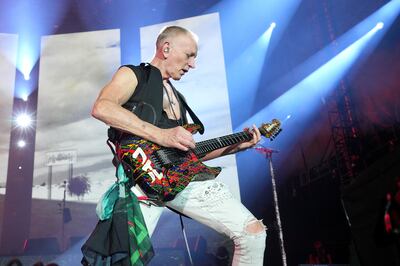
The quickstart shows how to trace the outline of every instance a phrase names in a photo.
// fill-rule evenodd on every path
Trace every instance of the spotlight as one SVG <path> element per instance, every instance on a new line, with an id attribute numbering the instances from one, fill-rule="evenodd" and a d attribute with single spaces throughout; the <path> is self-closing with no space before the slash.
<path id="1" fill-rule="evenodd" d="M 25 81 L 30 80 L 30 75 L 26 73 L 24 73 L 24 79 L 27 80 Z"/>
<path id="2" fill-rule="evenodd" d="M 20 140 L 17 142 L 17 146 L 20 148 L 22 148 L 26 146 L 26 142 L 24 140 Z"/>
<path id="3" fill-rule="evenodd" d="M 262 34 L 261 39 L 263 44 L 264 44 L 267 48 L 270 41 L 271 37 L 273 31 L 276 26 L 276 23 L 274 22 L 272 22 L 266 31 Z"/>
<path id="4" fill-rule="evenodd" d="M 28 95 L 26 94 L 24 94 L 21 96 L 22 100 L 26 102 L 28 99 Z"/>
<path id="5" fill-rule="evenodd" d="M 18 127 L 25 128 L 29 127 L 32 123 L 32 118 L 27 114 L 21 114 L 17 116 L 15 121 Z"/>
<path id="6" fill-rule="evenodd" d="M 31 64 L 28 58 L 25 57 L 23 60 L 22 67 L 22 71 L 21 71 L 23 74 L 25 80 L 29 80 L 30 78 L 30 74 L 31 68 L 32 70 Z"/>
<path id="7" fill-rule="evenodd" d="M 384 23 L 382 22 L 378 22 L 376 25 L 376 29 L 380 30 L 381 29 L 384 27 Z"/>

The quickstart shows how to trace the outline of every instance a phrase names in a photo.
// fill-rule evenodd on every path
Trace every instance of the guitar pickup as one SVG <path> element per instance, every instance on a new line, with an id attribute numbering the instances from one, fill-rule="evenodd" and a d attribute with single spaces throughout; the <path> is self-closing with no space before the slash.
<path id="1" fill-rule="evenodd" d="M 153 154 L 155 158 L 154 163 L 157 161 L 163 166 L 166 167 L 183 163 L 185 160 L 186 152 L 180 151 L 175 149 L 165 148 L 164 149 L 160 149 L 154 152 Z"/>

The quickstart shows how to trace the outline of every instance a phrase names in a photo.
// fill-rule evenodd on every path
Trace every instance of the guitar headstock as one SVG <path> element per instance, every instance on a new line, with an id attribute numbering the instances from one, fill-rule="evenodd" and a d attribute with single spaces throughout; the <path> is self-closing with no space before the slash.
<path id="1" fill-rule="evenodd" d="M 263 123 L 259 129 L 260 133 L 264 136 L 273 140 L 282 130 L 280 127 L 281 123 L 279 120 L 275 119 L 274 119 L 270 122 L 272 123 Z"/>

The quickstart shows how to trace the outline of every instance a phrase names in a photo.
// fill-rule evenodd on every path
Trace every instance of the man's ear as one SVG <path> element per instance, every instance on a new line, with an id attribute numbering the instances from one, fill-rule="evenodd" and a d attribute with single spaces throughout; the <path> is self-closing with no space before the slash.
<path id="1" fill-rule="evenodd" d="M 169 54 L 170 50 L 170 46 L 169 42 L 165 42 L 163 45 L 162 50 L 162 52 L 165 58 L 167 58 Z"/>

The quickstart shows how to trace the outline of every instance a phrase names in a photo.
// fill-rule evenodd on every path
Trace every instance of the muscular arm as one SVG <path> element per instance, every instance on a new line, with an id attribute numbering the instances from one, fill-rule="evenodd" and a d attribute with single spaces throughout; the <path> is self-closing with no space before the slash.
<path id="1" fill-rule="evenodd" d="M 95 102 L 92 111 L 92 116 L 108 125 L 133 134 L 140 136 L 149 140 L 154 141 L 153 136 L 157 135 L 157 128 L 154 126 L 141 120 L 135 115 L 129 111 L 120 106 L 127 102 L 134 92 L 138 82 L 136 77 L 131 70 L 125 67 L 121 67 L 115 74 L 110 82 L 103 88 Z"/>
<path id="2" fill-rule="evenodd" d="M 138 81 L 136 77 L 128 67 L 121 67 L 115 74 L 110 82 L 103 88 L 95 102 L 92 111 L 92 116 L 108 125 L 126 132 L 131 133 L 158 144 L 167 147 L 172 147 L 184 150 L 194 147 L 194 142 L 191 134 L 182 127 L 178 127 L 170 129 L 161 129 L 140 119 L 133 113 L 123 108 L 122 105 L 127 102 L 134 92 L 138 84 Z"/>

